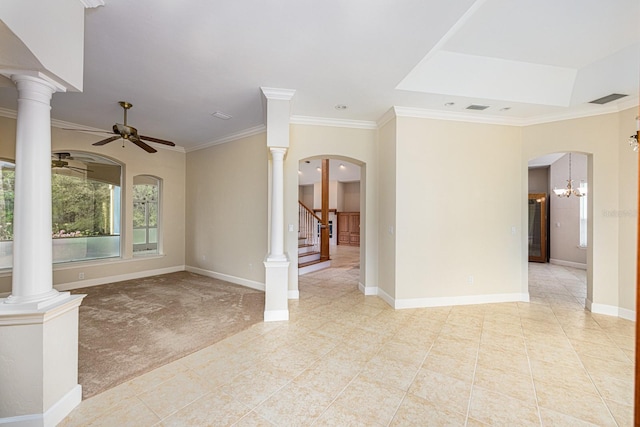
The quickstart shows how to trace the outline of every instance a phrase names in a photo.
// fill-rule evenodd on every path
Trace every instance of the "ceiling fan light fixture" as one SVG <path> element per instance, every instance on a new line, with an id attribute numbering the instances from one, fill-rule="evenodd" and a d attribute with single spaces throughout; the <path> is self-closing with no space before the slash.
<path id="1" fill-rule="evenodd" d="M 215 112 L 211 114 L 214 117 L 219 118 L 217 119 L 227 120 L 231 118 L 232 118 L 232 116 L 228 114 L 219 111 L 215 111 Z"/>

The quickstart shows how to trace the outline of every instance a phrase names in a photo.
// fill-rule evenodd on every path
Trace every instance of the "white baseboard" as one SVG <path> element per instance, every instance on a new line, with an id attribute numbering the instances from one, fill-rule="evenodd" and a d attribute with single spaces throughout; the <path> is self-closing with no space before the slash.
<path id="1" fill-rule="evenodd" d="M 618 316 L 621 318 L 635 322 L 636 320 L 636 313 L 635 311 L 622 308 L 619 308 L 619 312 Z"/>
<path id="2" fill-rule="evenodd" d="M 288 290 L 288 299 L 297 300 L 299 299 L 299 291 L 297 290 Z"/>
<path id="3" fill-rule="evenodd" d="M 393 307 L 397 309 L 420 308 L 448 306 L 468 305 L 494 303 L 513 302 L 529 302 L 529 293 L 507 293 L 505 294 L 495 294 L 475 295 L 451 297 L 418 298 L 410 299 L 396 299 L 393 303 Z"/>
<path id="4" fill-rule="evenodd" d="M 586 308 L 593 313 L 607 315 L 621 318 L 632 321 L 636 322 L 636 312 L 632 310 L 626 309 L 620 307 L 604 304 L 594 303 L 588 299 L 586 301 Z"/>
<path id="5" fill-rule="evenodd" d="M 394 306 L 395 302 L 394 298 L 389 295 L 385 291 L 378 287 L 377 290 L 377 295 L 393 308 L 395 308 Z"/>
<path id="6" fill-rule="evenodd" d="M 199 268 L 198 267 L 186 266 L 186 271 L 221 280 L 236 284 L 257 290 L 265 291 L 265 284 L 258 282 L 238 277 L 216 272 Z"/>
<path id="7" fill-rule="evenodd" d="M 111 283 L 124 281 L 165 274 L 183 271 L 185 270 L 185 266 L 183 265 L 159 269 L 147 270 L 113 276 L 109 276 L 93 279 L 81 280 L 73 282 L 58 284 L 54 285 L 54 288 L 60 291 L 66 291 L 80 288 L 96 286 Z"/>
<path id="8" fill-rule="evenodd" d="M 374 296 L 378 295 L 378 288 L 376 287 L 368 287 L 361 283 L 359 283 L 358 286 L 360 291 L 366 296 Z"/>
<path id="9" fill-rule="evenodd" d="M 587 264 L 561 260 L 555 259 L 550 259 L 549 262 L 551 264 L 569 267 L 585 270 L 587 270 Z"/>
<path id="10" fill-rule="evenodd" d="M 287 310 L 265 310 L 264 315 L 264 322 L 281 321 L 288 321 L 289 319 L 289 311 Z"/>
<path id="11" fill-rule="evenodd" d="M 81 403 L 82 397 L 82 389 L 81 385 L 77 385 L 50 407 L 47 411 L 42 414 L 33 414 L 4 418 L 0 418 L 0 426 L 13 427 L 41 427 L 54 426 L 58 424 L 77 406 Z"/>

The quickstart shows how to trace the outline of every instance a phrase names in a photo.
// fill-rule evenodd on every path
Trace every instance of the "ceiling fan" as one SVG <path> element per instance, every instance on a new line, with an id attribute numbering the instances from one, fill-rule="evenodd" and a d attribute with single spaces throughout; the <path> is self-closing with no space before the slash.
<path id="1" fill-rule="evenodd" d="M 176 146 L 173 142 L 147 136 L 139 135 L 137 129 L 131 126 L 127 125 L 127 111 L 133 106 L 131 103 L 124 101 L 119 101 L 119 105 L 124 109 L 124 124 L 117 123 L 112 127 L 114 135 L 116 135 L 94 143 L 92 145 L 97 146 L 101 146 L 122 138 L 124 140 L 128 140 L 148 152 L 153 153 L 158 151 L 141 140 L 149 141 L 170 146 Z"/>
<path id="2" fill-rule="evenodd" d="M 74 172 L 83 173 L 88 172 L 92 172 L 91 170 L 73 166 L 70 166 L 68 160 L 74 160 L 70 153 L 60 152 L 62 153 L 55 153 L 52 160 L 51 164 L 52 170 L 57 168 L 62 169 L 67 169 Z"/>

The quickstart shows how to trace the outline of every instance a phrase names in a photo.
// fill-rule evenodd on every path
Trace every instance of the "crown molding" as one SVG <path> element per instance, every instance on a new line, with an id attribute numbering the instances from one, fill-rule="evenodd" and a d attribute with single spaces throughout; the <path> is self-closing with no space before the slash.
<path id="1" fill-rule="evenodd" d="M 231 142 L 266 132 L 266 126 L 263 124 L 247 129 L 243 131 L 226 136 L 216 140 L 187 149 L 186 152 L 191 152 L 196 151 L 223 144 Z"/>
<path id="2" fill-rule="evenodd" d="M 336 127 L 342 127 L 358 129 L 363 129 L 374 130 L 378 129 L 377 123 L 373 121 L 363 121 L 355 120 L 337 119 L 316 117 L 304 116 L 290 116 L 290 124 L 305 125 Z"/>
<path id="3" fill-rule="evenodd" d="M 475 123 L 515 126 L 522 126 L 522 119 L 514 118 L 495 116 L 481 116 L 477 114 L 460 112 L 452 112 L 436 110 L 432 110 L 410 107 L 406 107 L 394 106 L 392 109 L 397 117 L 420 118 L 454 121 L 459 121 Z"/>
<path id="4" fill-rule="evenodd" d="M 104 0 L 80 0 L 80 1 L 86 9 L 87 8 L 94 8 L 106 5 Z"/>
<path id="5" fill-rule="evenodd" d="M 260 88 L 264 95 L 268 100 L 284 100 L 288 101 L 292 99 L 296 92 L 296 90 L 290 89 L 274 88 L 264 87 Z"/>
<path id="6" fill-rule="evenodd" d="M 380 128 L 387 124 L 388 122 L 392 120 L 396 117 L 396 113 L 395 112 L 394 107 L 393 107 L 389 109 L 377 120 L 377 127 Z"/>
<path id="7" fill-rule="evenodd" d="M 15 110 L 4 108 L 0 107 L 0 116 L 3 117 L 14 119 L 17 119 L 17 111 Z"/>

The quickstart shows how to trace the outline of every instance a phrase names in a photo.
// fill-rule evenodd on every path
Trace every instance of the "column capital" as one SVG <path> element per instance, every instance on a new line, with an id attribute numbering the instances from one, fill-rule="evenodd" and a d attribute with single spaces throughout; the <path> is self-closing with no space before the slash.
<path id="1" fill-rule="evenodd" d="M 18 90 L 18 99 L 27 99 L 45 104 L 49 107 L 53 93 L 64 89 L 62 86 L 56 85 L 50 80 L 37 76 L 26 74 L 11 74 L 11 80 L 15 83 Z"/>
<path id="2" fill-rule="evenodd" d="M 283 147 L 269 147 L 269 149 L 271 153 L 273 158 L 283 159 L 287 151 L 287 148 Z"/>

